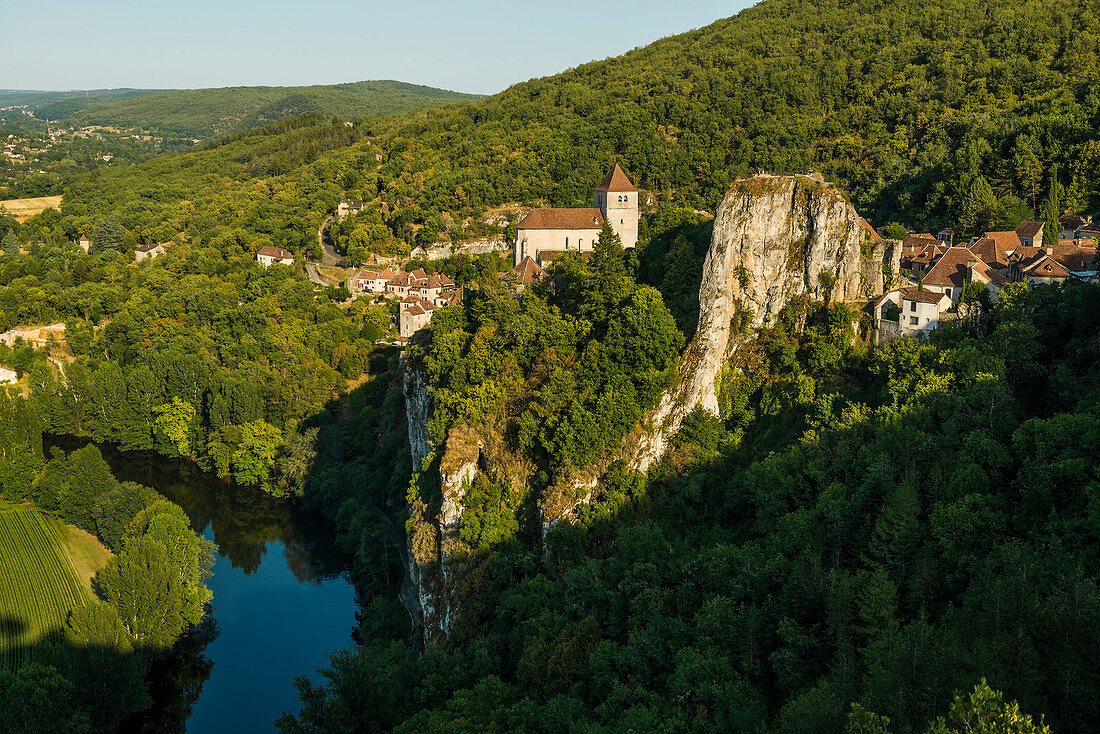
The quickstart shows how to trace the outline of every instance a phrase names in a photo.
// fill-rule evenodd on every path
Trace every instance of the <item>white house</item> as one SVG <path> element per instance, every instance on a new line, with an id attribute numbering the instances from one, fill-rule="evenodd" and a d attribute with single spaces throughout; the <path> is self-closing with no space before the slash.
<path id="1" fill-rule="evenodd" d="M 3 367 L 0 367 L 0 385 L 11 384 L 15 384 L 18 380 L 18 376 L 17 372 L 11 369 Z"/>
<path id="2" fill-rule="evenodd" d="M 355 214 L 361 211 L 364 207 L 364 203 L 362 200 L 352 199 L 343 199 L 337 207 L 337 212 L 338 218 L 342 219 L 350 214 Z"/>
<path id="3" fill-rule="evenodd" d="M 135 250 L 135 262 L 140 262 L 146 259 L 152 259 L 166 252 L 164 244 L 148 244 L 138 246 Z"/>
<path id="4" fill-rule="evenodd" d="M 289 252 L 282 248 L 270 246 L 264 246 L 256 253 L 256 260 L 260 262 L 266 268 L 273 264 L 294 265 L 294 256 Z"/>
<path id="5" fill-rule="evenodd" d="M 398 326 L 399 336 L 406 338 L 411 337 L 414 333 L 427 325 L 430 321 L 433 314 L 438 308 L 435 304 L 424 300 L 415 295 L 411 295 L 406 297 L 401 301 L 398 319 Z"/>
<path id="6" fill-rule="evenodd" d="M 984 284 L 994 299 L 998 296 L 1001 287 L 1008 282 L 1006 278 L 995 271 L 967 247 L 956 246 L 950 248 L 927 270 L 921 281 L 924 290 L 941 293 L 949 297 L 953 304 L 958 304 L 963 288 L 968 282 L 978 282 Z"/>

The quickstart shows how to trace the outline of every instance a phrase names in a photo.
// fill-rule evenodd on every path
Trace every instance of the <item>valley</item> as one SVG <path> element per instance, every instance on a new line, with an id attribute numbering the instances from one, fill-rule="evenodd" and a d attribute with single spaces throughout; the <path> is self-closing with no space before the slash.
<path id="1" fill-rule="evenodd" d="M 354 731 L 1036 733 L 1090 731 L 1099 715 L 1100 541 L 1100 400 L 1100 135 L 1100 7 L 1080 0 L 764 1 L 712 24 L 481 96 L 392 81 L 318 85 L 0 93 L 0 187 L 0 731 Z M 406 28 L 410 65 L 448 47 L 439 37 Z M 367 37 L 390 13 L 343 9 Z"/>

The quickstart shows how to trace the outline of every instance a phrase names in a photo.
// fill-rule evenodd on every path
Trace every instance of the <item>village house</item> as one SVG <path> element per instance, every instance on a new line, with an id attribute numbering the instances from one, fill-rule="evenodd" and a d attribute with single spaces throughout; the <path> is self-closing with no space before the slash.
<path id="1" fill-rule="evenodd" d="M 415 293 L 423 299 L 431 301 L 440 296 L 442 292 L 452 290 L 456 284 L 448 276 L 442 273 L 438 273 L 430 276 L 422 283 L 418 283 L 415 287 Z"/>
<path id="2" fill-rule="evenodd" d="M 1059 239 L 1080 239 L 1086 237 L 1080 233 L 1091 230 L 1096 230 L 1100 225 L 1093 225 L 1090 217 L 1079 214 L 1067 214 L 1059 217 L 1059 224 L 1061 228 Z"/>
<path id="3" fill-rule="evenodd" d="M 337 207 L 337 215 L 340 220 L 351 214 L 356 214 L 363 210 L 364 206 L 364 202 L 357 199 L 343 199 Z"/>
<path id="4" fill-rule="evenodd" d="M 900 268 L 908 271 L 915 277 L 929 268 L 948 248 L 942 241 L 927 234 L 915 234 L 908 236 L 902 240 L 902 249 L 900 261 Z"/>
<path id="5" fill-rule="evenodd" d="M 1001 287 L 1008 282 L 1006 278 L 992 269 L 966 247 L 950 247 L 925 273 L 920 282 L 925 290 L 943 294 L 950 298 L 953 305 L 958 304 L 964 286 L 970 282 L 977 282 L 985 285 L 995 301 Z"/>
<path id="6" fill-rule="evenodd" d="M 874 304 L 874 319 L 877 344 L 902 336 L 927 336 L 931 331 L 938 327 L 943 313 L 952 307 L 951 298 L 944 293 L 911 287 L 892 290 L 879 297 Z"/>
<path id="7" fill-rule="evenodd" d="M 1009 275 L 1012 279 L 1025 281 L 1032 285 L 1042 285 L 1066 281 L 1071 278 L 1091 283 L 1097 276 L 1097 246 L 1094 240 L 1059 240 L 1058 244 L 1023 253 L 1018 259 L 1014 257 Z"/>
<path id="8" fill-rule="evenodd" d="M 414 295 L 408 295 L 400 301 L 398 320 L 398 332 L 400 337 L 409 338 L 417 331 L 428 325 L 434 313 L 440 307 L 433 303 Z"/>
<path id="9" fill-rule="evenodd" d="M 591 252 L 605 223 L 618 235 L 624 248 L 636 247 L 638 236 L 638 191 L 616 163 L 593 193 L 594 206 L 589 208 L 542 208 L 533 210 L 517 224 L 517 234 L 514 246 L 514 265 L 518 265 L 526 257 L 530 257 L 541 266 L 553 259 L 546 254 L 572 251 Z"/>
<path id="10" fill-rule="evenodd" d="M 18 373 L 14 370 L 4 367 L 0 367 L 0 385 L 10 384 L 14 384 L 18 382 Z"/>
<path id="11" fill-rule="evenodd" d="M 85 234 L 81 234 L 76 243 L 85 253 L 89 252 L 91 243 L 89 238 Z"/>
<path id="12" fill-rule="evenodd" d="M 294 258 L 293 254 L 282 248 L 271 246 L 264 246 L 256 253 L 256 260 L 260 262 L 265 268 L 273 264 L 294 265 Z"/>
<path id="13" fill-rule="evenodd" d="M 1044 227 L 1044 222 L 1033 220 L 1024 220 L 1015 230 L 1019 238 L 1021 245 L 1027 247 L 1039 247 L 1043 245 Z"/>
<path id="14" fill-rule="evenodd" d="M 410 272 L 403 271 L 396 274 L 386 283 L 386 291 L 399 297 L 403 297 L 410 294 L 410 289 L 415 289 L 423 282 L 427 282 L 428 276 L 421 268 Z"/>
<path id="15" fill-rule="evenodd" d="M 135 263 L 148 259 L 153 259 L 160 255 L 164 254 L 166 251 L 164 244 L 149 244 L 145 245 L 141 245 L 135 248 L 135 254 L 134 259 Z"/>
<path id="16" fill-rule="evenodd" d="M 348 287 L 349 291 L 356 293 L 366 292 L 371 293 L 384 293 L 389 282 L 397 274 L 387 267 L 379 271 L 362 269 L 349 278 Z"/>
<path id="17" fill-rule="evenodd" d="M 515 283 L 515 289 L 517 293 L 522 291 L 525 287 L 535 282 L 546 279 L 549 275 L 529 256 L 527 256 L 509 272 Z"/>

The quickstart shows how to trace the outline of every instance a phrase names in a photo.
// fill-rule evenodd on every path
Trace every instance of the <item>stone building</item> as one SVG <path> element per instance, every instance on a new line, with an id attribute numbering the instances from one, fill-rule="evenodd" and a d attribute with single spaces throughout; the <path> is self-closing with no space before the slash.
<path id="1" fill-rule="evenodd" d="M 542 208 L 533 210 L 519 222 L 514 250 L 514 265 L 518 265 L 528 256 L 541 265 L 547 258 L 540 257 L 540 253 L 557 253 L 569 251 L 591 252 L 606 221 L 619 236 L 624 248 L 636 247 L 638 237 L 638 191 L 616 163 L 593 193 L 594 206 L 589 208 Z"/>
<path id="2" fill-rule="evenodd" d="M 294 258 L 293 254 L 282 248 L 271 246 L 262 246 L 256 254 L 256 260 L 260 262 L 265 268 L 273 264 L 294 265 Z"/>
<path id="3" fill-rule="evenodd" d="M 146 259 L 152 259 L 166 252 L 165 244 L 148 244 L 135 247 L 135 262 L 140 262 Z"/>

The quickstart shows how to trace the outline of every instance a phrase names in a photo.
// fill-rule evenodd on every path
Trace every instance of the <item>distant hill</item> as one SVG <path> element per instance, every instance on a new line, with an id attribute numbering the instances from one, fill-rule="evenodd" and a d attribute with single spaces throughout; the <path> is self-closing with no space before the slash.
<path id="1" fill-rule="evenodd" d="M 246 176 L 286 193 L 264 207 L 298 217 L 311 207 L 316 177 L 322 177 L 334 202 L 344 195 L 375 202 L 393 236 L 408 242 L 425 230 L 463 238 L 474 237 L 466 222 L 509 202 L 583 206 L 610 163 L 617 160 L 655 208 L 668 205 L 712 211 L 733 180 L 761 168 L 776 172 L 820 171 L 850 194 L 858 210 L 875 224 L 898 221 L 923 229 L 957 225 L 969 231 L 1013 227 L 1022 219 L 1044 216 L 1048 197 L 1060 208 L 1100 211 L 1100 8 L 1070 0 L 993 1 L 963 0 L 768 0 L 734 17 L 612 58 L 514 86 L 486 100 L 367 119 L 345 140 L 316 121 L 235 141 L 234 157 L 209 149 L 73 185 L 65 200 L 85 217 L 108 207 L 126 212 L 127 225 L 154 226 L 156 217 L 177 217 L 174 201 L 163 200 L 164 212 L 152 210 L 140 177 L 153 181 L 171 169 L 183 200 L 231 198 L 230 189 L 248 190 Z M 193 93 L 214 100 L 242 126 L 310 104 L 287 89 L 246 110 L 230 110 L 231 89 Z M 137 97 L 80 113 L 89 119 L 98 112 L 186 98 L 171 93 Z M 227 177 L 211 184 L 188 171 L 222 170 Z M 305 247 L 314 235 L 305 227 L 302 241 L 277 244 Z"/>
<path id="2" fill-rule="evenodd" d="M 127 88 L 112 89 L 46 91 L 38 90 L 16 90 L 0 89 L 0 108 L 19 107 L 28 107 L 33 111 L 34 119 L 44 121 L 64 119 L 82 109 L 131 97 L 164 90 L 151 90 Z"/>
<path id="3" fill-rule="evenodd" d="M 342 84 L 293 87 L 232 87 L 208 89 L 154 91 L 75 108 L 80 100 L 66 99 L 55 102 L 42 112 L 64 110 L 64 105 L 75 107 L 63 115 L 75 124 L 140 128 L 201 138 L 234 132 L 306 113 L 339 115 L 349 120 L 365 115 L 387 115 L 454 102 L 480 100 L 481 96 L 386 80 Z"/>

